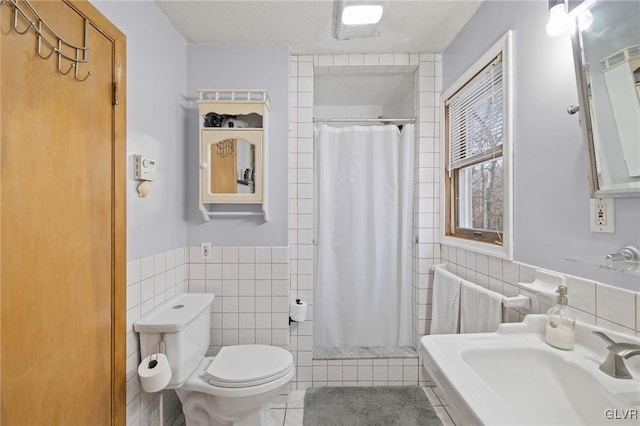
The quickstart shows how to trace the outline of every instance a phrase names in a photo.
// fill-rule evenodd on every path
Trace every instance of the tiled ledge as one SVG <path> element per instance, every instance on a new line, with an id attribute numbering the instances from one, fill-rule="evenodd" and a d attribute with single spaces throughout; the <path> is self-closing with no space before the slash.
<path id="1" fill-rule="evenodd" d="M 379 347 L 338 347 L 314 348 L 313 355 L 313 360 L 327 360 L 350 359 L 380 359 L 403 358 L 417 358 L 418 354 L 413 347 L 408 346 L 394 347 L 381 346 Z"/>

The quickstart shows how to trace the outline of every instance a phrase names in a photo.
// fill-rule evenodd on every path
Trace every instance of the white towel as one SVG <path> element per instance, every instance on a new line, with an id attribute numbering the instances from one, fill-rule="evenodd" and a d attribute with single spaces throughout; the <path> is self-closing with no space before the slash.
<path id="1" fill-rule="evenodd" d="M 463 279 L 461 286 L 460 295 L 460 333 L 472 333 L 495 332 L 502 321 L 502 305 L 503 295 L 489 290 Z"/>
<path id="2" fill-rule="evenodd" d="M 430 334 L 455 334 L 459 332 L 460 292 L 460 288 L 462 279 L 441 267 L 436 267 L 434 270 L 434 275 L 432 309 L 432 317 L 430 329 Z"/>

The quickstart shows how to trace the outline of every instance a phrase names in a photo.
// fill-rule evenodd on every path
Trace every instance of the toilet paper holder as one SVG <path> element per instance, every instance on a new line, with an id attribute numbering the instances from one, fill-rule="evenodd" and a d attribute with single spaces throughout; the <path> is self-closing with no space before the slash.
<path id="1" fill-rule="evenodd" d="M 150 360 L 148 364 L 148 368 L 151 369 L 156 367 L 158 363 L 158 354 L 156 353 L 152 353 L 151 356 Z"/>
<path id="2" fill-rule="evenodd" d="M 289 325 L 291 325 L 291 323 L 296 322 L 304 321 L 304 319 L 302 320 L 297 320 L 293 319 L 291 315 L 291 310 L 290 312 L 289 321 Z M 296 305 L 303 305 L 305 304 L 301 302 L 301 299 L 297 298 L 295 304 Z M 306 311 L 305 314 L 306 316 Z"/>

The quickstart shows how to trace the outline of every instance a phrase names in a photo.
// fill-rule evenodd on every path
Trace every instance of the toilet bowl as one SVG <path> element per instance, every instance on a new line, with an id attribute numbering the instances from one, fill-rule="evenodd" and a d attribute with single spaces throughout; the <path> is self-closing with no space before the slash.
<path id="1" fill-rule="evenodd" d="M 145 358 L 154 352 L 163 351 L 166 355 L 173 374 L 166 388 L 175 390 L 181 402 L 187 426 L 248 426 L 271 425 L 273 421 L 270 414 L 270 401 L 281 392 L 286 390 L 295 373 L 293 358 L 290 352 L 279 347 L 257 344 L 224 346 L 215 357 L 204 357 L 209 345 L 210 307 L 214 295 L 190 293 L 176 296 L 153 310 L 134 323 L 134 328 L 140 335 L 141 357 Z"/>
<path id="2" fill-rule="evenodd" d="M 176 391 L 183 405 L 183 410 L 187 424 L 220 426 L 225 425 L 243 426 L 256 425 L 272 425 L 270 413 L 270 401 L 287 388 L 294 375 L 295 368 L 291 354 L 286 350 L 276 347 L 264 345 L 240 345 L 223 347 L 217 357 L 206 357 L 190 378 Z"/>

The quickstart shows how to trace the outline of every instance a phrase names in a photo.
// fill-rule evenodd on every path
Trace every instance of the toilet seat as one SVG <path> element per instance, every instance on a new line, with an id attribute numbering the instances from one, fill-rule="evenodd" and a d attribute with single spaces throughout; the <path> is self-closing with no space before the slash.
<path id="1" fill-rule="evenodd" d="M 217 397 L 234 399 L 239 398 L 254 398 L 260 395 L 288 386 L 288 383 L 293 379 L 296 370 L 292 355 L 283 349 L 281 350 L 287 352 L 290 364 L 281 375 L 276 373 L 261 384 L 248 384 L 244 381 L 244 386 L 239 387 L 219 386 L 210 383 L 206 376 L 208 367 L 212 364 L 215 358 L 209 357 L 204 358 L 188 380 L 181 385 L 176 390 L 199 392 Z M 262 360 L 251 360 L 255 364 L 260 364 Z"/>
<path id="2" fill-rule="evenodd" d="M 243 388 L 255 386 L 275 381 L 289 374 L 293 367 L 293 358 L 290 352 L 278 347 L 266 345 L 252 344 L 254 345 L 239 345 L 223 347 L 218 354 L 204 371 L 202 377 L 211 385 L 224 388 Z"/>

